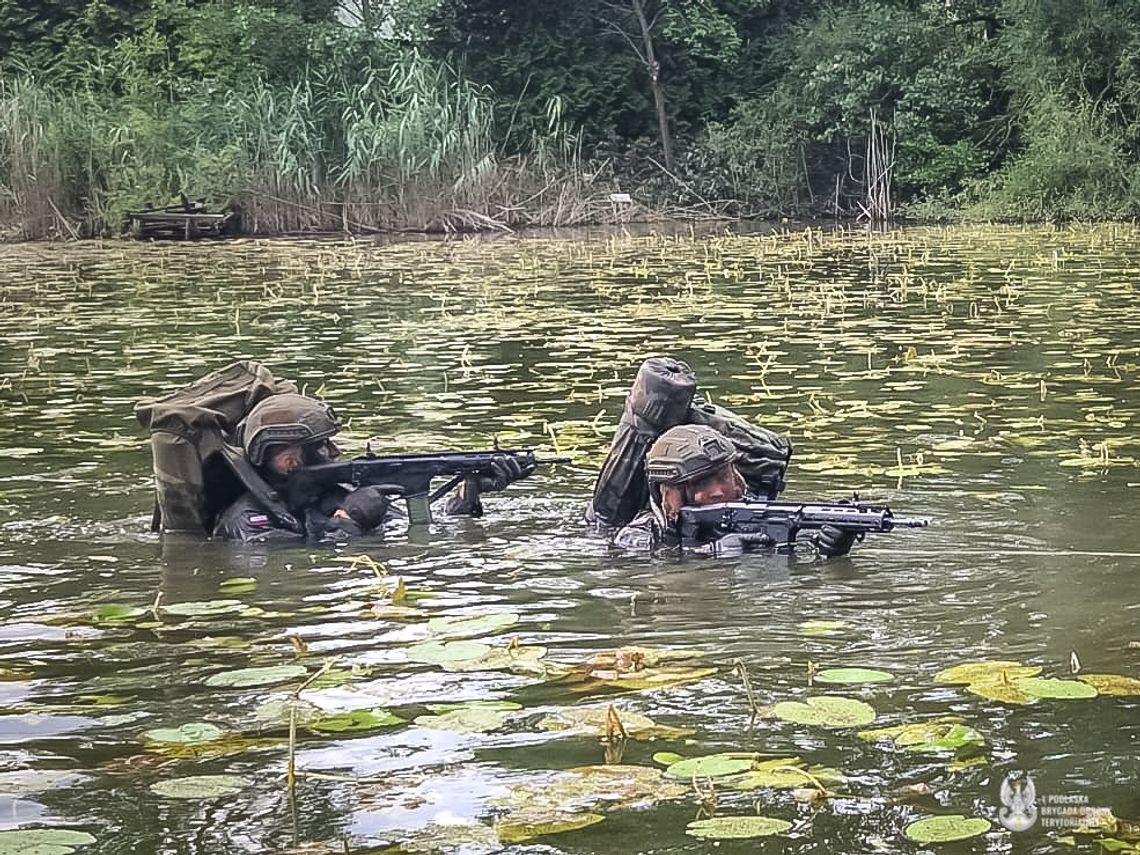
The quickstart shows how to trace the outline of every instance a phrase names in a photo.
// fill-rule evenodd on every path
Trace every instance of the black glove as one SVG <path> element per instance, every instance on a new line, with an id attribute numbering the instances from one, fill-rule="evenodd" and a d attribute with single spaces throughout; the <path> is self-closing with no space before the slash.
<path id="1" fill-rule="evenodd" d="M 814 537 L 814 542 L 819 554 L 824 557 L 836 557 L 846 555 L 851 549 L 858 537 L 858 532 L 829 525 L 824 525 Z"/>
<path id="2" fill-rule="evenodd" d="M 517 459 L 512 457 L 499 458 L 491 462 L 492 475 L 482 476 L 477 479 L 469 479 L 465 482 L 464 487 L 476 480 L 477 491 L 481 493 L 500 491 L 504 489 L 510 484 L 532 474 L 535 468 L 534 464 L 525 465 Z"/>
<path id="3" fill-rule="evenodd" d="M 389 500 L 381 488 L 374 486 L 357 488 L 345 497 L 342 507 L 357 524 L 365 531 L 373 528 L 380 524 L 386 515 L 389 505 Z"/>

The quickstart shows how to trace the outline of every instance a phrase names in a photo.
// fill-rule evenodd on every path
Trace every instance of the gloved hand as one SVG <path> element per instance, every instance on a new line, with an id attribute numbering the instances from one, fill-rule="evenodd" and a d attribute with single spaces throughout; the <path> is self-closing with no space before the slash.
<path id="1" fill-rule="evenodd" d="M 389 505 L 389 500 L 381 488 L 374 486 L 356 488 L 344 498 L 343 509 L 364 531 L 374 528 L 382 522 L 387 512 Z"/>
<path id="2" fill-rule="evenodd" d="M 711 543 L 711 555 L 718 557 L 737 557 L 743 554 L 767 547 L 772 545 L 770 536 L 760 533 L 730 533 Z"/>
<path id="3" fill-rule="evenodd" d="M 823 525 L 813 539 L 819 554 L 824 557 L 836 557 L 846 555 L 851 549 L 858 537 L 857 532 L 829 525 Z"/>
<path id="4" fill-rule="evenodd" d="M 532 474 L 535 468 L 533 464 L 525 465 L 513 456 L 494 460 L 491 465 L 493 475 L 470 479 L 464 484 L 465 488 L 472 480 L 477 481 L 476 486 L 479 493 L 501 491 L 514 482 Z"/>

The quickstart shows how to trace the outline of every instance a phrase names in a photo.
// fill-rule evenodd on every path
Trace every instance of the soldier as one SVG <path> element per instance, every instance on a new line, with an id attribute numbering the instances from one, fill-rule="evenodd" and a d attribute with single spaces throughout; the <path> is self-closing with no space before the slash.
<path id="1" fill-rule="evenodd" d="M 679 425 L 665 432 L 650 448 L 645 463 L 649 488 L 648 508 L 616 533 L 613 542 L 619 547 L 633 549 L 652 549 L 660 546 L 676 548 L 679 544 L 676 527 L 679 511 L 683 506 L 699 506 L 758 498 L 749 493 L 746 482 L 736 465 L 742 456 L 731 441 L 713 428 L 702 425 Z M 825 526 L 812 537 L 818 553 L 826 557 L 845 555 L 855 543 L 856 533 L 831 526 Z M 712 543 L 695 545 L 689 550 L 716 555 L 732 555 L 747 551 L 757 542 L 755 536 L 730 534 Z"/>
<path id="2" fill-rule="evenodd" d="M 390 502 L 382 487 L 370 486 L 350 490 L 337 486 L 308 502 L 305 507 L 288 507 L 288 513 L 296 524 L 287 524 L 265 496 L 248 489 L 223 511 L 213 529 L 213 538 L 247 543 L 306 539 L 313 540 L 343 540 L 372 532 L 389 516 Z M 331 440 L 341 427 L 330 405 L 295 393 L 274 394 L 257 404 L 238 428 L 237 436 L 246 458 L 276 496 L 286 494 L 287 477 L 297 467 L 334 461 L 340 453 Z M 510 459 L 495 463 L 495 477 L 466 480 L 448 503 L 447 513 L 476 515 L 482 512 L 479 494 L 500 489 L 529 474 L 518 462 Z"/>

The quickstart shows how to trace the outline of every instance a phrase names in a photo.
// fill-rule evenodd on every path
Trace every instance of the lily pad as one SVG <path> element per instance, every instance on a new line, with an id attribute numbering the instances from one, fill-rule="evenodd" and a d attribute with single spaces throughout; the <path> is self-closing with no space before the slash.
<path id="1" fill-rule="evenodd" d="M 879 683 L 894 681 L 894 677 L 891 673 L 879 670 L 862 668 L 839 668 L 822 670 L 814 676 L 815 682 L 833 684 L 846 684 Z"/>
<path id="2" fill-rule="evenodd" d="M 755 755 L 738 753 L 721 753 L 684 759 L 670 765 L 665 771 L 665 776 L 674 779 L 684 780 L 726 777 L 749 771 L 752 767 L 755 760 Z"/>
<path id="3" fill-rule="evenodd" d="M 91 613 L 91 621 L 96 624 L 116 624 L 128 622 L 149 612 L 150 608 L 124 605 L 105 605 L 94 608 Z"/>
<path id="4" fill-rule="evenodd" d="M 476 733 L 487 732 L 498 729 L 505 723 L 506 716 L 503 711 L 481 708 L 456 709 L 439 715 L 424 715 L 416 717 L 415 724 L 425 727 L 456 732 Z"/>
<path id="5" fill-rule="evenodd" d="M 382 708 L 355 710 L 323 717 L 310 722 L 307 726 L 314 731 L 330 733 L 337 733 L 370 730 L 404 723 L 405 719 L 399 717 Z"/>
<path id="6" fill-rule="evenodd" d="M 235 795 L 251 783 L 246 777 L 235 775 L 204 775 L 171 779 L 157 782 L 150 787 L 151 791 L 163 797 L 179 799 L 210 799 Z"/>
<path id="7" fill-rule="evenodd" d="M 222 738 L 225 734 L 223 730 L 212 724 L 205 722 L 190 722 L 175 728 L 159 728 L 146 731 L 142 735 L 143 740 L 151 742 L 186 744 L 209 742 Z"/>
<path id="8" fill-rule="evenodd" d="M 494 827 L 500 841 L 504 843 L 519 843 L 543 836 L 581 829 L 602 822 L 605 816 L 594 813 L 550 813 L 544 814 L 540 812 L 529 813 L 520 811 L 509 814 L 505 817 L 497 820 Z"/>
<path id="9" fill-rule="evenodd" d="M 68 829 L 44 828 L 0 831 L 0 855 L 71 855 L 76 848 L 96 843 L 96 838 L 87 833 Z"/>
<path id="10" fill-rule="evenodd" d="M 868 725 L 876 719 L 876 713 L 871 706 L 861 701 L 851 698 L 832 696 L 809 697 L 806 702 L 786 701 L 776 704 L 771 710 L 771 715 L 794 723 L 836 728 Z"/>
<path id="11" fill-rule="evenodd" d="M 443 670 L 453 672 L 508 671 L 527 674 L 545 675 L 544 665 L 541 661 L 547 651 L 545 647 L 537 645 L 509 645 L 501 647 L 490 648 L 478 657 L 441 662 L 440 666 Z M 451 642 L 455 644 L 465 642 Z"/>
<path id="12" fill-rule="evenodd" d="M 225 599 L 208 601 L 175 603 L 161 606 L 160 611 L 166 614 L 191 617 L 198 617 L 218 615 L 238 612 L 247 608 L 246 604 L 239 600 Z"/>
<path id="13" fill-rule="evenodd" d="M 922 844 L 943 843 L 971 838 L 987 833 L 991 827 L 991 823 L 983 818 L 958 815 L 948 815 L 923 819 L 909 824 L 905 830 L 905 835 L 913 841 Z"/>
<path id="14" fill-rule="evenodd" d="M 934 681 L 940 683 L 963 684 L 1000 679 L 1013 680 L 1025 677 L 1034 677 L 1041 673 L 1042 668 L 1037 666 L 1027 666 L 1015 661 L 1001 660 L 984 660 L 964 663 L 943 670 L 934 675 Z"/>
<path id="15" fill-rule="evenodd" d="M 897 746 L 919 753 L 953 753 L 970 754 L 985 746 L 985 739 L 977 730 L 964 724 L 961 718 L 954 716 L 946 716 L 926 721 L 902 724 L 894 727 L 858 732 L 857 737 L 869 741 L 889 740 Z"/>
<path id="16" fill-rule="evenodd" d="M 593 707 L 570 707 L 558 710 L 540 720 L 537 725 L 540 730 L 549 731 L 563 731 L 575 734 L 586 734 L 606 737 L 612 724 L 608 706 Z M 637 739 L 676 738 L 688 735 L 693 731 L 658 724 L 648 717 L 631 711 L 616 710 L 616 715 L 627 736 Z M 685 759 L 677 755 L 679 761 Z"/>
<path id="17" fill-rule="evenodd" d="M 480 616 L 451 616 L 434 618 L 428 621 L 427 629 L 434 635 L 446 638 L 466 638 L 491 634 L 501 631 L 519 622 L 520 616 L 514 613 L 499 613 Z"/>
<path id="18" fill-rule="evenodd" d="M 409 661 L 435 665 L 452 664 L 463 661 L 477 659 L 492 650 L 491 646 L 479 642 L 465 641 L 437 642 L 433 641 L 412 646 L 407 649 L 406 654 Z"/>
<path id="19" fill-rule="evenodd" d="M 258 580 L 254 577 L 230 577 L 222 581 L 219 585 L 219 590 L 224 593 L 242 593 L 254 590 L 258 584 Z"/>
<path id="20" fill-rule="evenodd" d="M 801 635 L 810 636 L 832 636 L 840 634 L 850 626 L 846 621 L 832 620 L 810 620 L 801 622 L 797 626 L 798 631 Z"/>
<path id="21" fill-rule="evenodd" d="M 1020 688 L 1017 682 L 1005 679 L 1000 676 L 998 678 L 973 682 L 965 687 L 967 691 L 982 697 L 1004 703 L 1016 705 L 1023 705 L 1033 703 L 1038 700 Z"/>
<path id="22" fill-rule="evenodd" d="M 686 828 L 686 833 L 691 836 L 710 840 L 755 838 L 782 834 L 791 829 L 792 823 L 782 819 L 760 816 L 746 815 L 748 816 L 724 816 L 692 821 Z"/>
<path id="23" fill-rule="evenodd" d="M 213 674 L 205 682 L 206 686 L 217 687 L 248 687 L 270 685 L 300 679 L 308 673 L 304 666 L 292 664 L 276 666 L 247 668 Z"/>
<path id="24" fill-rule="evenodd" d="M 1086 674 L 1078 677 L 1078 679 L 1094 687 L 1099 694 L 1110 696 L 1140 696 L 1140 679 L 1121 675 L 1107 674 Z"/>
<path id="25" fill-rule="evenodd" d="M 523 709 L 522 705 L 513 701 L 491 700 L 473 701 L 448 703 L 426 704 L 426 708 L 434 713 L 441 714 L 457 710 L 475 708 L 508 711 L 514 711 Z"/>
<path id="26" fill-rule="evenodd" d="M 750 771 L 719 784 L 725 788 L 734 790 L 747 791 L 758 789 L 792 789 L 822 785 L 842 784 L 846 780 L 842 773 L 831 767 L 816 766 L 808 767 L 798 758 L 777 758 L 754 763 Z"/>
<path id="27" fill-rule="evenodd" d="M 22 797 L 52 789 L 66 787 L 83 781 L 85 776 L 79 772 L 64 770 L 23 768 L 0 772 L 0 795 Z"/>
<path id="28" fill-rule="evenodd" d="M 1016 681 L 1017 687 L 1031 697 L 1046 699 L 1085 699 L 1097 696 L 1098 690 L 1091 684 L 1077 680 L 1070 680 L 1039 678 L 1023 678 Z"/>
<path id="29" fill-rule="evenodd" d="M 673 752 L 656 752 L 651 756 L 654 762 L 667 767 L 686 759 L 684 756 Z"/>

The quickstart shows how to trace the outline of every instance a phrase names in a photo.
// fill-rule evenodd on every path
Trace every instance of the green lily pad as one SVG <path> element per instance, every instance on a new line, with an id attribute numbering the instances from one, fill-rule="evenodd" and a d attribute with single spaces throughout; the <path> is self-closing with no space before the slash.
<path id="1" fill-rule="evenodd" d="M 911 840 L 920 844 L 943 843 L 971 838 L 987 833 L 991 827 L 991 823 L 984 818 L 968 817 L 961 815 L 948 815 L 923 819 L 909 824 L 905 830 L 905 835 Z"/>
<path id="2" fill-rule="evenodd" d="M 850 684 L 890 682 L 894 680 L 894 675 L 884 671 L 864 668 L 839 668 L 823 670 L 814 675 L 814 682 L 833 684 Z"/>
<path id="3" fill-rule="evenodd" d="M 602 822 L 605 816 L 594 813 L 554 813 L 530 815 L 524 812 L 517 812 L 496 820 L 494 827 L 501 843 L 519 843 L 543 836 L 581 829 Z"/>
<path id="4" fill-rule="evenodd" d="M 1020 688 L 1017 682 L 1006 679 L 999 674 L 998 678 L 973 682 L 966 686 L 966 691 L 985 698 L 1007 704 L 1020 705 L 1034 703 L 1037 699 Z"/>
<path id="5" fill-rule="evenodd" d="M 757 838 L 782 834 L 791 829 L 792 823 L 782 819 L 760 816 L 746 815 L 748 816 L 724 816 L 692 821 L 686 828 L 686 834 L 697 838 L 713 840 Z"/>
<path id="6" fill-rule="evenodd" d="M 248 606 L 240 600 L 221 599 L 210 601 L 175 603 L 161 606 L 160 611 L 166 614 L 179 616 L 196 617 L 210 616 L 233 613 L 245 610 Z"/>
<path id="7" fill-rule="evenodd" d="M 1094 687 L 1099 694 L 1110 696 L 1140 696 L 1140 679 L 1121 675 L 1107 674 L 1086 674 L 1078 677 L 1078 679 Z"/>
<path id="8" fill-rule="evenodd" d="M 946 716 L 926 721 L 902 724 L 894 727 L 858 732 L 857 737 L 869 741 L 890 740 L 897 746 L 919 753 L 970 753 L 985 746 L 985 739 L 977 730 L 964 724 L 960 717 Z"/>
<path id="9" fill-rule="evenodd" d="M 1026 666 L 1016 661 L 998 660 L 984 660 L 964 663 L 943 670 L 934 675 L 934 681 L 940 683 L 967 684 L 1004 678 L 1009 681 L 1025 677 L 1034 677 L 1041 673 L 1042 668 L 1037 666 Z"/>
<path id="10" fill-rule="evenodd" d="M 480 642 L 464 641 L 439 642 L 434 641 L 415 645 L 407 649 L 406 654 L 409 661 L 435 665 L 452 664 L 463 661 L 476 659 L 491 651 L 491 646 Z"/>
<path id="11" fill-rule="evenodd" d="M 868 725 L 875 720 L 876 714 L 873 708 L 864 702 L 849 698 L 833 696 L 820 696 L 807 699 L 806 703 L 791 701 L 780 702 L 771 709 L 771 715 L 786 721 L 795 723 L 837 728 Z"/>
<path id="12" fill-rule="evenodd" d="M 1085 699 L 1097 696 L 1098 690 L 1091 684 L 1077 680 L 1070 680 L 1039 678 L 1023 678 L 1016 681 L 1017 687 L 1030 696 L 1035 698 L 1062 699 Z"/>
<path id="13" fill-rule="evenodd" d="M 96 624 L 116 624 L 128 622 L 149 612 L 150 608 L 124 605 L 105 605 L 94 608 L 91 612 L 91 621 Z"/>
<path id="14" fill-rule="evenodd" d="M 487 700 L 485 701 L 474 701 L 447 703 L 427 704 L 426 708 L 434 713 L 441 714 L 457 710 L 476 708 L 506 711 L 514 711 L 523 709 L 522 705 L 516 702 L 496 700 Z"/>
<path id="15" fill-rule="evenodd" d="M 491 634 L 501 631 L 519 622 L 520 615 L 513 613 L 500 613 L 473 617 L 460 616 L 437 617 L 428 621 L 427 629 L 434 635 L 446 638 L 466 638 Z"/>
<path id="16" fill-rule="evenodd" d="M 665 776 L 673 779 L 686 780 L 724 777 L 747 772 L 752 768 L 755 756 L 750 754 L 734 753 L 721 753 L 684 759 L 670 765 L 665 771 Z"/>
<path id="17" fill-rule="evenodd" d="M 506 717 L 503 711 L 481 708 L 464 708 L 437 715 L 423 715 L 415 718 L 415 724 L 425 727 L 456 732 L 476 733 L 496 730 L 504 724 Z"/>
<path id="18" fill-rule="evenodd" d="M 166 798 L 183 799 L 210 799 L 235 795 L 251 783 L 246 777 L 235 775 L 204 775 L 171 779 L 157 782 L 150 787 L 151 791 Z"/>
<path id="19" fill-rule="evenodd" d="M 355 710 L 323 717 L 310 722 L 306 725 L 314 731 L 332 733 L 337 733 L 368 730 L 405 723 L 405 719 L 399 717 L 382 708 Z"/>
<path id="20" fill-rule="evenodd" d="M 593 707 L 570 707 L 558 710 L 540 720 L 537 725 L 540 730 L 549 731 L 564 731 L 575 734 L 586 734 L 600 736 L 607 736 L 611 725 L 609 706 Z M 672 727 L 658 724 L 648 717 L 631 711 L 616 710 L 616 714 L 627 736 L 637 739 L 676 738 L 691 734 L 691 730 Z"/>
<path id="21" fill-rule="evenodd" d="M 440 666 L 443 670 L 453 672 L 508 671 L 527 674 L 545 675 L 544 665 L 541 661 L 547 651 L 545 647 L 537 645 L 508 645 L 500 647 L 491 648 L 477 657 L 441 662 Z M 452 642 L 448 644 L 467 643 L 471 642 Z"/>
<path id="22" fill-rule="evenodd" d="M 204 722 L 190 722 L 175 728 L 159 728 L 146 731 L 141 736 L 146 741 L 164 743 L 188 744 L 214 741 L 223 737 L 226 732 L 212 724 Z"/>
<path id="23" fill-rule="evenodd" d="M 846 779 L 839 770 L 829 767 L 817 766 L 807 767 L 799 758 L 776 758 L 755 763 L 750 771 L 722 782 L 720 786 L 731 790 L 748 791 L 758 789 L 793 789 L 823 785 L 835 785 L 844 783 Z"/>
<path id="24" fill-rule="evenodd" d="M 205 680 L 206 686 L 217 687 L 248 687 L 270 685 L 300 679 L 308 673 L 304 666 L 296 664 L 275 666 L 246 668 L 214 674 Z"/>
<path id="25" fill-rule="evenodd" d="M 258 580 L 254 577 L 230 577 L 222 581 L 219 585 L 219 590 L 224 593 L 242 593 L 254 590 L 258 584 Z"/>
<path id="26" fill-rule="evenodd" d="M 71 855 L 76 848 L 96 843 L 96 838 L 87 833 L 68 829 L 44 828 L 0 831 L 0 855 Z"/>
<path id="27" fill-rule="evenodd" d="M 801 622 L 797 626 L 799 633 L 806 636 L 831 636 L 840 634 L 850 626 L 846 621 L 832 620 L 810 620 Z"/>
<path id="28" fill-rule="evenodd" d="M 671 752 L 656 752 L 651 756 L 654 762 L 667 767 L 686 759 L 685 756 Z"/>

